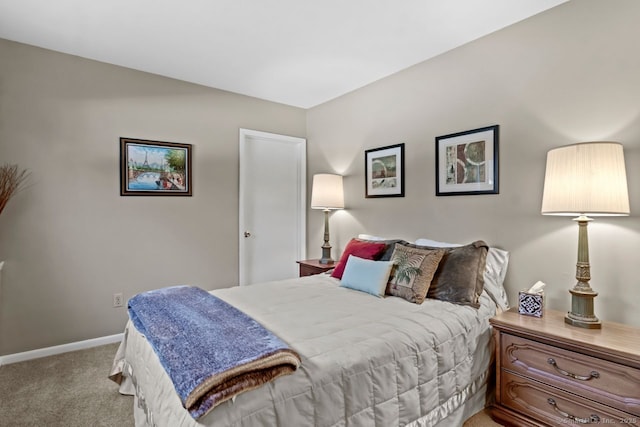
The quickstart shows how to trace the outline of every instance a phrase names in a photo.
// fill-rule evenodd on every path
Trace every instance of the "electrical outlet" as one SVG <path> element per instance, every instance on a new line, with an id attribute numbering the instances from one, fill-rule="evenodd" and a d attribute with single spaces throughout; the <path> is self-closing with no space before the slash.
<path id="1" fill-rule="evenodd" d="M 122 307 L 123 305 L 123 294 L 121 293 L 116 293 L 114 294 L 113 295 L 113 307 Z"/>

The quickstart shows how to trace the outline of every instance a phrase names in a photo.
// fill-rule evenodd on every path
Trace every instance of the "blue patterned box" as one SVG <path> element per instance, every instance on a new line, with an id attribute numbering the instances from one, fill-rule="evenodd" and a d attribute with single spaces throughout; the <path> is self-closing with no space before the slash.
<path id="1" fill-rule="evenodd" d="M 542 317 L 543 313 L 543 302 L 544 298 L 543 294 L 538 294 L 528 293 L 524 291 L 520 291 L 518 301 L 518 310 L 520 314 L 529 315 L 537 317 Z"/>

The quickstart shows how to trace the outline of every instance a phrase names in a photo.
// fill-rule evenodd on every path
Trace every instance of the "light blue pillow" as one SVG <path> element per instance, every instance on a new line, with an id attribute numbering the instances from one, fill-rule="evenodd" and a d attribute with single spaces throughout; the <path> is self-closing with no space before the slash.
<path id="1" fill-rule="evenodd" d="M 341 286 L 344 287 L 364 292 L 380 297 L 384 296 L 385 291 L 393 265 L 392 261 L 376 261 L 360 258 L 353 255 L 349 255 L 343 275 L 341 279 Z"/>

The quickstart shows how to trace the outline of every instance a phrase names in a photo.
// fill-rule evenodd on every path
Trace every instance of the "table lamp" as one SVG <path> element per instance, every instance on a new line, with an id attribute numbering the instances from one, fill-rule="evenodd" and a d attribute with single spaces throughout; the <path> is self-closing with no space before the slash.
<path id="1" fill-rule="evenodd" d="M 565 317 L 565 323 L 584 328 L 596 329 L 601 328 L 601 323 L 594 313 L 594 300 L 597 295 L 590 286 L 590 271 L 587 226 L 592 219 L 588 216 L 624 216 L 630 213 L 623 149 L 621 144 L 614 142 L 585 142 L 552 149 L 547 154 L 546 169 L 541 214 L 548 215 L 576 216 L 575 220 L 579 227 L 576 273 L 577 282 L 571 290 L 571 310 Z"/>
<path id="2" fill-rule="evenodd" d="M 334 262 L 331 256 L 331 246 L 329 242 L 329 211 L 336 209 L 344 209 L 343 177 L 339 175 L 329 174 L 316 174 L 313 178 L 311 204 L 312 209 L 323 209 L 325 214 L 324 225 L 324 243 L 322 246 L 322 257 L 319 262 L 321 264 L 331 264 Z"/>

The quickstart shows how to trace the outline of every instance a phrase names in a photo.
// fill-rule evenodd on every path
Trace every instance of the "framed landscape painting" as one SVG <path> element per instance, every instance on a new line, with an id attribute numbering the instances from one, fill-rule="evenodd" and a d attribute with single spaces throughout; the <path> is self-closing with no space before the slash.
<path id="1" fill-rule="evenodd" d="M 404 197 L 404 143 L 368 150 L 365 151 L 365 194 L 366 198 L 384 197 Z"/>
<path id="2" fill-rule="evenodd" d="M 436 137 L 436 196 L 486 194 L 499 194 L 498 160 L 499 126 L 494 125 L 477 129 Z"/>
<path id="3" fill-rule="evenodd" d="M 191 165 L 192 145 L 179 143 L 154 141 L 126 138 L 120 138 L 120 187 L 122 196 L 140 195 L 145 196 L 153 195 L 158 196 L 192 196 L 192 169 Z"/>

